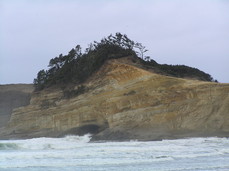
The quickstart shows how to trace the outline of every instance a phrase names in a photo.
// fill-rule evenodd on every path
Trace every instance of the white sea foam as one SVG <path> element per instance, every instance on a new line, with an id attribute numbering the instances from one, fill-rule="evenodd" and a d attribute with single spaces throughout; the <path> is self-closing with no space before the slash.
<path id="1" fill-rule="evenodd" d="M 69 136 L 62 138 L 39 138 L 24 140 L 18 140 L 0 141 L 0 170 L 13 171 L 32 170 L 30 171 L 44 170 L 48 170 L 52 171 L 57 170 L 80 170 L 84 171 L 93 170 L 121 170 L 126 171 L 143 170 L 147 171 L 156 170 L 170 171 L 175 170 L 184 170 L 188 171 L 203 170 L 229 170 L 229 140 L 226 138 L 195 138 L 175 140 L 169 140 L 146 142 L 131 141 L 129 142 L 114 142 L 92 143 L 88 143 L 90 140 L 90 135 L 86 135 L 81 137 L 77 136 Z"/>
<path id="2" fill-rule="evenodd" d="M 36 138 L 24 140 L 10 140 L 0 141 L 0 150 L 18 150 L 25 149 L 36 150 L 59 149 L 68 149 L 75 148 L 80 144 L 89 142 L 91 138 L 91 134 L 87 134 L 83 136 L 77 136 L 69 135 L 63 138 Z"/>

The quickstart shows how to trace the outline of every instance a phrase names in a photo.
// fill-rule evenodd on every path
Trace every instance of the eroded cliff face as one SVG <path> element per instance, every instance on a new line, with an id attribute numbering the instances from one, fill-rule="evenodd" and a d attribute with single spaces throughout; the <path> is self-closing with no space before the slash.
<path id="1" fill-rule="evenodd" d="M 153 140 L 165 138 L 178 138 L 194 136 L 229 136 L 229 84 L 224 84 L 205 82 L 194 80 L 183 79 L 165 76 L 153 73 L 140 68 L 128 58 L 125 59 L 111 60 L 106 63 L 88 82 L 83 85 L 87 87 L 88 91 L 70 99 L 63 98 L 63 91 L 60 89 L 48 89 L 33 94 L 28 106 L 21 107 L 14 110 L 7 128 L 2 133 L 1 137 L 16 137 L 23 138 L 45 136 L 61 136 L 67 134 L 83 134 L 89 132 L 94 133 L 93 140 L 125 140 L 130 139 L 149 140 Z"/>

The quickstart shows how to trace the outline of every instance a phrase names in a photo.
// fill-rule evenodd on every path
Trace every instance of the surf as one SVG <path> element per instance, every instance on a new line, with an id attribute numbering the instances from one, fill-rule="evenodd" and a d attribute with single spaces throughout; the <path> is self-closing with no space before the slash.
<path id="1" fill-rule="evenodd" d="M 47 138 L 45 137 L 28 139 L 24 140 L 8 140 L 0 141 L 0 150 L 38 150 L 51 149 L 55 150 L 62 149 L 71 149 L 75 148 L 80 144 L 89 142 L 91 138 L 91 135 L 89 134 L 85 134 L 87 135 L 81 136 L 69 135 L 62 138 Z"/>
<path id="2" fill-rule="evenodd" d="M 224 171 L 229 170 L 229 139 L 225 138 L 219 138 L 215 137 L 211 138 L 193 138 L 173 140 L 151 141 L 146 142 L 138 141 L 116 142 L 102 142 L 98 143 L 90 142 L 91 136 L 90 134 L 83 136 L 68 136 L 61 138 L 38 138 L 23 140 L 8 140 L 0 141 L 0 170 L 9 171 L 31 171 L 48 170 L 52 171 L 61 170 L 65 171 L 74 170 L 88 171 L 92 170 L 97 171 L 106 170 L 115 171 L 119 170 L 128 171 L 140 170 L 149 171 L 155 170 L 168 171 L 183 170 L 187 171 L 210 170 L 217 170 Z"/>

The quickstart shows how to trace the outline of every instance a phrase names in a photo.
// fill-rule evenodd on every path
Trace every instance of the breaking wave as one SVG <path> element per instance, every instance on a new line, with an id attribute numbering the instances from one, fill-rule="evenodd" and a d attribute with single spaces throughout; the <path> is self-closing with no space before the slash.
<path id="1" fill-rule="evenodd" d="M 183 171 L 216 170 L 225 171 L 229 170 L 229 139 L 225 138 L 196 138 L 173 140 L 154 141 L 144 142 L 137 141 L 123 142 L 111 142 L 89 143 L 91 136 L 90 134 L 83 136 L 67 136 L 63 138 L 38 138 L 23 140 L 14 140 L 0 141 L 0 170 L 9 171 L 36 171 L 45 170 L 54 171 L 58 170 L 69 171 L 73 170 L 90 171 L 90 170 L 99 171 L 105 170 L 114 171 L 120 170 L 125 171 L 135 171 L 139 170 L 150 171 L 154 170 L 169 171 L 173 171 L 178 170 Z"/>
<path id="2" fill-rule="evenodd" d="M 7 143 L 0 143 L 0 150 L 12 150 L 10 149 L 15 150 L 19 148 L 17 144 L 18 143 L 9 143 L 5 142 Z"/>
<path id="3" fill-rule="evenodd" d="M 37 138 L 22 140 L 10 140 L 0 141 L 0 150 L 23 150 L 21 149 L 28 150 L 34 150 L 53 149 L 68 149 L 75 148 L 80 144 L 89 142 L 91 138 L 91 135 L 89 134 L 85 134 L 87 135 L 81 136 L 69 135 L 63 138 L 47 138 L 43 137 L 41 138 Z"/>

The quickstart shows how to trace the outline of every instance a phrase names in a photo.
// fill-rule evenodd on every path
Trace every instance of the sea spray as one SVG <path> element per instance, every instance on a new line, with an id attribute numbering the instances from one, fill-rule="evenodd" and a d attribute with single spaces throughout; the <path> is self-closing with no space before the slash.
<path id="1" fill-rule="evenodd" d="M 68 149 L 77 147 L 79 144 L 83 143 L 87 143 L 90 141 L 91 137 L 91 135 L 89 134 L 87 134 L 83 136 L 69 135 L 62 138 L 44 138 L 46 137 L 28 139 L 24 140 L 8 140 L 0 141 L 0 150 L 23 150 L 21 149 L 27 150 L 34 150 L 53 149 Z"/>
<path id="2" fill-rule="evenodd" d="M 6 143 L 2 142 L 4 143 L 0 143 L 0 151 L 3 150 L 17 150 L 19 148 L 17 143 Z"/>
<path id="3" fill-rule="evenodd" d="M 229 170 L 229 139 L 225 138 L 193 138 L 187 139 L 141 142 L 136 141 L 124 142 L 114 142 L 88 143 L 90 140 L 90 135 L 86 135 L 81 137 L 77 136 L 68 136 L 61 138 L 38 138 L 23 140 L 16 140 L 0 141 L 0 145 L 3 149 L 0 150 L 0 170 L 9 171 L 20 171 L 24 170 L 33 171 L 47 170 L 52 171 L 60 170 L 67 171 L 75 170 L 88 171 L 92 170 L 99 171 L 103 171 L 107 170 L 114 171 L 120 170 L 125 171 L 135 171 L 139 170 L 150 171 L 154 170 L 169 171 L 176 170 L 195 171 L 199 170 L 206 171 L 216 170 L 223 171 Z"/>

